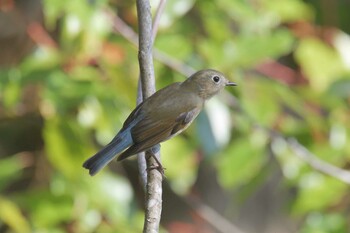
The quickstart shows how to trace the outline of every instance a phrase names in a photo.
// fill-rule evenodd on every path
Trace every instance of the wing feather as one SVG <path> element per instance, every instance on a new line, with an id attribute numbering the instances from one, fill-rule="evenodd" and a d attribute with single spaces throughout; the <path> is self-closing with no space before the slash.
<path id="1" fill-rule="evenodd" d="M 140 131 L 140 134 L 135 137 L 138 139 L 134 139 L 134 143 L 132 146 L 131 146 L 120 155 L 117 160 L 119 161 L 124 159 L 134 154 L 147 150 L 151 148 L 155 145 L 165 140 L 171 136 L 172 128 L 172 126 L 165 127 L 165 125 L 163 124 L 159 124 L 154 129 L 153 127 L 154 131 L 150 130 Z M 143 139 L 139 136 L 146 136 L 143 141 Z M 137 143 L 135 140 L 138 140 Z"/>
<path id="2" fill-rule="evenodd" d="M 180 133 L 187 128 L 196 117 L 200 111 L 200 108 L 195 108 L 194 110 L 187 112 L 181 113 L 178 117 L 165 120 L 163 119 L 160 121 L 153 121 L 149 119 L 145 119 L 134 126 L 131 132 L 134 144 L 125 151 L 118 157 L 118 161 L 122 160 L 132 155 L 149 149 L 155 145 L 168 139 Z"/>

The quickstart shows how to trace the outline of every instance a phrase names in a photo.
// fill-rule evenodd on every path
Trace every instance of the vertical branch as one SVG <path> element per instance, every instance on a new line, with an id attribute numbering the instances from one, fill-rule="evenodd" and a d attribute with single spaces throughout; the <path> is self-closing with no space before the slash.
<path id="1" fill-rule="evenodd" d="M 139 52 L 138 54 L 140 70 L 140 74 L 142 89 L 142 97 L 145 99 L 152 95 L 155 91 L 155 83 L 153 63 L 152 50 L 153 41 L 152 40 L 152 18 L 150 8 L 149 0 L 136 0 L 137 8 L 139 31 Z M 162 176 L 156 169 L 148 169 L 147 174 L 146 197 L 144 229 L 143 232 L 147 233 L 150 232 L 158 232 L 162 206 Z M 153 152 L 146 151 L 146 156 L 147 168 L 156 165 L 156 161 L 148 154 Z M 156 156 L 159 158 L 161 154 L 157 153 Z"/>
<path id="2" fill-rule="evenodd" d="M 150 9 L 150 5 L 148 0 L 137 0 L 137 8 L 139 31 L 139 50 L 138 55 L 140 71 L 143 99 L 145 99 L 152 95 L 155 91 L 155 83 L 153 63 L 152 50 L 152 19 Z"/>
<path id="3" fill-rule="evenodd" d="M 152 36 L 151 47 L 153 47 L 154 41 L 157 33 L 160 20 L 160 18 L 165 8 L 165 7 L 167 0 L 160 0 L 153 22 L 152 31 Z M 137 156 L 138 162 L 138 166 L 141 182 L 143 186 L 144 190 L 146 190 L 147 178 L 146 167 L 145 152 L 139 152 Z M 129 29 L 126 25 L 125 27 L 123 22 L 119 19 L 116 21 L 118 22 L 120 26 L 118 27 L 120 31 L 123 30 L 128 36 L 128 38 L 134 38 L 134 36 L 131 36 L 133 31 Z M 137 105 L 138 105 L 143 101 L 141 85 L 141 79 L 139 78 L 138 86 L 137 99 Z"/>

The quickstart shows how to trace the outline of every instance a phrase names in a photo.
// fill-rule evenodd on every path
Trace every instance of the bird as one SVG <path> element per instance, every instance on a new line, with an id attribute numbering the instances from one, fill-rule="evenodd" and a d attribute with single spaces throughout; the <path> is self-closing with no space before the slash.
<path id="1" fill-rule="evenodd" d="M 83 167 L 89 170 L 89 174 L 93 176 L 110 162 L 118 155 L 117 161 L 123 160 L 133 155 L 150 149 L 156 145 L 169 139 L 179 134 L 189 127 L 189 126 L 198 115 L 202 109 L 206 101 L 221 91 L 226 86 L 236 86 L 237 84 L 228 80 L 221 72 L 211 69 L 205 69 L 192 74 L 189 78 L 182 82 L 177 82 L 169 85 L 159 90 L 152 95 L 137 106 L 126 119 L 121 129 L 109 143 L 94 155 L 88 159 L 83 163 Z M 159 166 L 161 166 L 160 162 L 156 160 Z"/>

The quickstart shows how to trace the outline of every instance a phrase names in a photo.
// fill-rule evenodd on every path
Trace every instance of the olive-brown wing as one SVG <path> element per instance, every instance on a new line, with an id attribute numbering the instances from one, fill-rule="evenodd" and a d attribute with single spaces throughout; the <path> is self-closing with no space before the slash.
<path id="1" fill-rule="evenodd" d="M 134 144 L 125 151 L 118 157 L 118 161 L 122 160 L 132 155 L 149 149 L 155 145 L 166 140 L 179 133 L 183 130 L 187 128 L 188 126 L 198 114 L 201 109 L 195 109 L 188 112 L 182 113 L 175 118 L 169 117 L 166 119 L 156 121 L 149 119 L 145 119 L 134 126 L 131 132 Z"/>

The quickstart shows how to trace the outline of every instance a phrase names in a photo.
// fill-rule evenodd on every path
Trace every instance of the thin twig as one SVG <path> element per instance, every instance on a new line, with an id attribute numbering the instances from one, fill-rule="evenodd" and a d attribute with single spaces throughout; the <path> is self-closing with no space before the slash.
<path id="1" fill-rule="evenodd" d="M 167 0 L 161 0 L 159 4 L 156 12 L 155 15 L 153 22 L 152 31 L 152 46 L 153 46 L 158 30 L 161 16 L 164 11 L 166 4 Z"/>
<path id="2" fill-rule="evenodd" d="M 188 77 L 194 73 L 195 73 L 196 69 L 193 68 L 178 60 L 159 50 L 155 48 L 153 52 L 155 58 L 159 61 L 167 66 L 172 69 L 187 77 Z"/>
<path id="3" fill-rule="evenodd" d="M 287 144 L 294 154 L 305 162 L 309 165 L 314 169 L 337 179 L 345 183 L 350 184 L 350 171 L 345 170 L 328 163 L 320 159 L 314 154 L 308 150 L 305 146 L 299 143 L 297 139 L 293 138 L 286 139 L 285 137 L 278 132 L 259 125 L 254 125 L 259 129 L 267 133 L 271 139 L 278 139 L 282 140 L 287 143 Z M 247 113 L 242 112 L 245 114 Z"/>
<path id="4" fill-rule="evenodd" d="M 148 0 L 136 0 L 137 8 L 139 31 L 139 51 L 138 55 L 139 61 L 141 82 L 142 86 L 142 97 L 145 99 L 152 95 L 155 91 L 155 83 L 153 63 L 152 50 L 152 18 L 150 8 L 150 4 Z M 147 169 L 147 185 L 145 198 L 146 198 L 144 227 L 143 232 L 146 233 L 154 233 L 159 231 L 159 226 L 162 207 L 162 175 L 156 169 Z M 147 167 L 155 166 L 156 162 L 152 156 L 150 156 L 151 151 L 147 151 L 146 154 Z M 160 160 L 160 154 L 159 151 L 156 155 Z"/>
<path id="5" fill-rule="evenodd" d="M 112 18 L 113 25 L 112 26 L 114 30 L 118 32 L 125 38 L 134 45 L 137 46 L 138 44 L 138 36 L 135 31 L 124 22 L 120 17 L 116 16 L 114 16 L 111 12 L 107 11 L 106 10 L 107 15 Z"/>
<path id="6" fill-rule="evenodd" d="M 340 180 L 344 182 L 345 183 L 350 184 L 350 172 L 330 164 L 320 159 L 315 155 L 308 150 L 294 138 L 292 138 L 287 140 L 288 145 L 297 156 L 310 165 L 314 169 L 331 176 Z"/>

